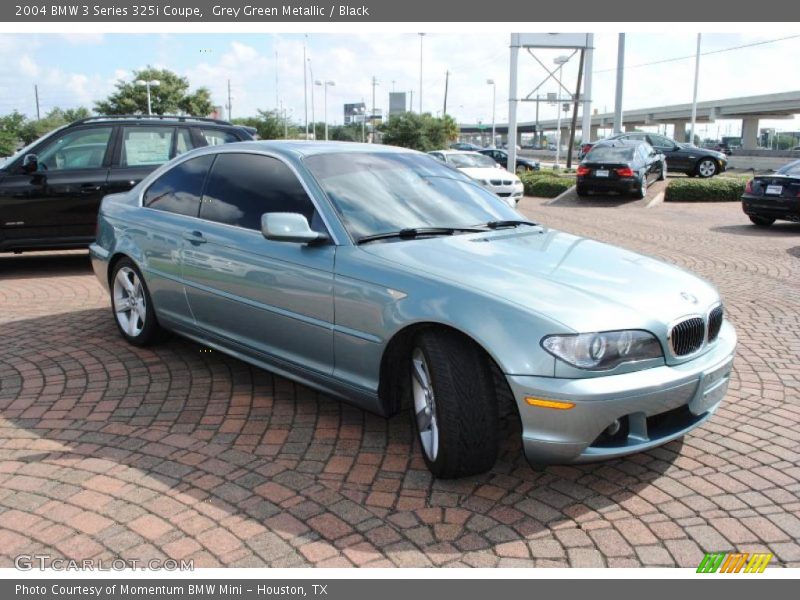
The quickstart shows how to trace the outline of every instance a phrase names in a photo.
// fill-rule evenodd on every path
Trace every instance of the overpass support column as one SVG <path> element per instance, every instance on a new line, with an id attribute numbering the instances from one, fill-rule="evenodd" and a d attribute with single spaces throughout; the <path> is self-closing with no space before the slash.
<path id="1" fill-rule="evenodd" d="M 624 126 L 625 132 L 632 132 L 636 131 L 637 128 L 636 125 L 630 124 Z"/>
<path id="2" fill-rule="evenodd" d="M 742 119 L 742 145 L 744 149 L 757 149 L 758 145 L 758 135 L 759 121 L 758 117 L 748 117 Z"/>
<path id="3" fill-rule="evenodd" d="M 678 142 L 688 142 L 688 135 L 687 130 L 688 120 L 680 120 L 674 122 L 674 131 L 673 138 Z"/>
<path id="4" fill-rule="evenodd" d="M 599 132 L 599 126 L 590 126 L 590 134 L 589 139 L 584 141 L 594 141 L 598 140 Z"/>
<path id="5" fill-rule="evenodd" d="M 518 130 L 516 136 L 516 144 L 520 146 L 522 145 L 522 132 Z"/>

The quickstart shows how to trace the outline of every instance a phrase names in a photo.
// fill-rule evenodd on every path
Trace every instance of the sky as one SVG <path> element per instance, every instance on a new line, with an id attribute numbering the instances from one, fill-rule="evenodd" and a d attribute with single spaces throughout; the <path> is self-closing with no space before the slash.
<path id="1" fill-rule="evenodd" d="M 372 78 L 376 77 L 375 106 L 387 110 L 389 91 L 413 91 L 413 110 L 419 109 L 420 71 L 420 36 L 415 33 L 361 33 L 345 34 L 44 34 L 0 35 L 0 115 L 16 110 L 35 117 L 34 85 L 38 85 L 41 110 L 88 106 L 110 94 L 117 79 L 131 80 L 133 70 L 151 66 L 170 69 L 188 78 L 192 89 L 203 86 L 211 91 L 215 105 L 226 105 L 228 79 L 231 83 L 233 117 L 253 115 L 257 109 L 272 109 L 282 105 L 295 123 L 304 123 L 303 49 L 309 59 L 308 120 L 312 118 L 310 78 L 335 82 L 328 90 L 328 122 L 342 123 L 343 103 L 364 101 L 372 107 Z M 422 40 L 422 110 L 435 114 L 443 109 L 446 72 L 450 71 L 446 111 L 462 123 L 492 122 L 492 88 L 487 79 L 496 81 L 496 122 L 506 122 L 508 112 L 509 34 L 474 34 L 428 33 Z M 703 34 L 702 43 L 701 56 L 698 101 L 800 90 L 800 70 L 784 68 L 800 59 L 800 36 L 784 39 L 787 35 L 753 31 L 739 34 Z M 696 34 L 627 33 L 626 42 L 623 109 L 692 102 Z M 613 111 L 618 35 L 609 33 L 595 35 L 593 106 L 601 112 Z M 526 95 L 547 77 L 547 73 L 531 56 L 520 53 L 519 94 Z M 722 121 L 697 130 L 700 135 L 738 135 L 739 121 Z M 800 131 L 800 119 L 761 121 L 761 127 Z M 576 87 L 577 56 L 564 66 L 562 79 L 566 88 Z M 324 113 L 323 88 L 314 87 L 314 117 L 321 122 Z M 519 121 L 535 120 L 535 104 L 521 104 Z M 536 51 L 536 56 L 548 67 L 562 51 Z M 555 108 L 542 103 L 539 116 L 543 119 L 556 117 Z M 553 80 L 542 85 L 541 93 L 557 91 Z"/>

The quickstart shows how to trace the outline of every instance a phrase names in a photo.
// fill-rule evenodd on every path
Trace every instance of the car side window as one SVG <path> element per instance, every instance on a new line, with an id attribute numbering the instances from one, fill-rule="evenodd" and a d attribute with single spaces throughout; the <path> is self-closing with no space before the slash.
<path id="1" fill-rule="evenodd" d="M 201 129 L 200 132 L 208 146 L 214 146 L 241 141 L 237 136 L 230 132 L 217 129 Z"/>
<path id="2" fill-rule="evenodd" d="M 180 128 L 177 133 L 175 144 L 175 156 L 178 156 L 192 149 L 193 145 L 191 139 L 191 135 L 189 130 L 185 128 Z"/>
<path id="3" fill-rule="evenodd" d="M 436 159 L 442 162 L 446 162 L 445 158 L 443 154 L 434 152 L 435 153 L 431 153 L 431 156 Z"/>
<path id="4" fill-rule="evenodd" d="M 674 143 L 670 139 L 663 136 L 650 134 L 649 139 L 650 137 L 650 143 L 655 147 L 661 149 L 671 149 L 674 147 Z"/>
<path id="5" fill-rule="evenodd" d="M 630 133 L 630 134 L 623 135 L 621 139 L 636 141 L 646 141 L 646 135 L 642 133 Z"/>
<path id="6" fill-rule="evenodd" d="M 122 146 L 120 160 L 120 166 L 124 167 L 145 166 L 153 166 L 162 164 L 170 160 L 175 129 L 174 127 L 123 127 Z"/>
<path id="7" fill-rule="evenodd" d="M 112 127 L 92 127 L 67 132 L 51 143 L 38 153 L 39 169 L 51 171 L 96 168 L 102 167 L 104 159 L 112 131 Z"/>
<path id="8" fill-rule="evenodd" d="M 205 155 L 182 162 L 162 175 L 151 184 L 144 194 L 143 203 L 145 207 L 188 216 L 198 216 L 203 185 L 210 167 L 214 159 L 213 155 Z"/>
<path id="9" fill-rule="evenodd" d="M 278 159 L 262 155 L 239 153 L 223 153 L 218 155 L 212 168 L 201 204 L 200 217 L 208 220 L 255 230 L 261 230 L 261 215 L 270 212 L 290 212 L 303 214 L 315 230 L 320 227 L 314 206 L 297 177 L 287 165 Z"/>

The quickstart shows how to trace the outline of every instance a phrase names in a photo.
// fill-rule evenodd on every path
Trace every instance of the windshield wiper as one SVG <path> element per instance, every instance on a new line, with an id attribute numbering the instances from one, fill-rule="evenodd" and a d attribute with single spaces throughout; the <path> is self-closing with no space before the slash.
<path id="1" fill-rule="evenodd" d="M 516 227 L 521 225 L 536 226 L 539 224 L 530 221 L 524 220 L 497 220 L 495 221 L 489 221 L 489 222 L 477 225 L 475 227 L 494 229 L 510 227 Z"/>
<path id="2" fill-rule="evenodd" d="M 476 227 L 423 227 L 419 228 L 405 228 L 397 231 L 374 234 L 360 237 L 357 241 L 357 245 L 373 241 L 392 238 L 407 239 L 413 239 L 421 236 L 450 235 L 461 232 L 485 232 L 486 228 Z"/>

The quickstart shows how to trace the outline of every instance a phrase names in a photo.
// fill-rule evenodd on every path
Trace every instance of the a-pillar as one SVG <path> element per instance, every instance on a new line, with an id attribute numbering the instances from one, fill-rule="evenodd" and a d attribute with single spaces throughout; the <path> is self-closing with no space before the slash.
<path id="1" fill-rule="evenodd" d="M 758 149 L 758 139 L 759 117 L 748 117 L 742 119 L 742 147 L 745 149 Z"/>

